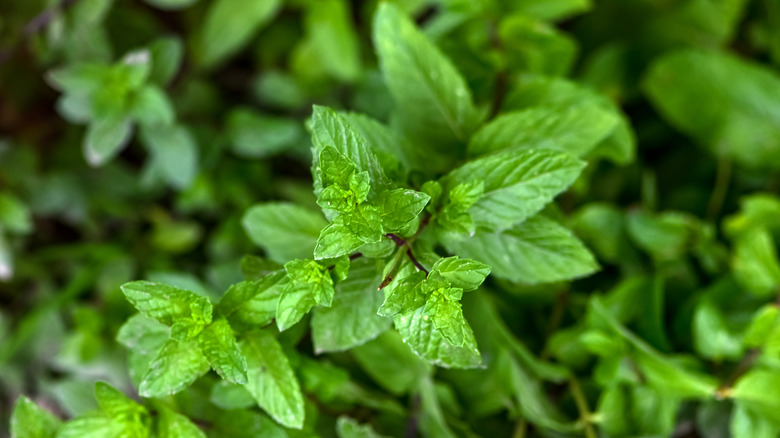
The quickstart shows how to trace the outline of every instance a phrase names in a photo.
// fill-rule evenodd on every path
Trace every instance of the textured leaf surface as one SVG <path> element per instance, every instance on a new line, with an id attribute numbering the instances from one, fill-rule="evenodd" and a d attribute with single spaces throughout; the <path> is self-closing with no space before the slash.
<path id="1" fill-rule="evenodd" d="M 568 155 L 557 152 L 540 150 L 521 150 L 504 152 L 483 157 L 469 162 L 449 173 L 443 180 L 444 190 L 451 190 L 459 184 L 474 181 L 484 181 L 484 195 L 469 211 L 476 225 L 484 229 L 499 230 L 508 228 L 526 219 L 539 211 L 557 195 L 567 189 L 576 179 L 584 167 L 585 163 Z"/>
<path id="2" fill-rule="evenodd" d="M 311 257 L 320 231 L 327 223 L 320 213 L 289 203 L 267 203 L 257 205 L 249 209 L 245 214 L 242 221 L 244 228 L 252 241 L 266 250 L 269 258 L 279 263 L 284 263 L 291 259 Z"/>
<path id="3" fill-rule="evenodd" d="M 140 385 L 139 392 L 143 397 L 160 397 L 176 393 L 184 389 L 209 370 L 209 362 L 201 352 L 195 339 L 179 341 L 171 338 L 164 345 L 156 357 L 151 363 L 148 371 Z"/>
<path id="4" fill-rule="evenodd" d="M 256 400 L 259 406 L 282 425 L 292 428 L 299 429 L 303 426 L 304 416 L 304 410 L 303 397 L 298 382 L 280 345 L 270 334 L 263 332 L 254 332 L 247 335 L 246 339 L 242 343 L 242 350 L 247 360 L 248 368 L 248 381 L 246 387 Z"/>
<path id="5" fill-rule="evenodd" d="M 569 230 L 549 219 L 539 216 L 534 216 L 512 229 L 493 233 L 479 232 L 471 238 L 456 242 L 447 243 L 448 250 L 491 265 L 493 275 L 517 282 L 532 284 L 568 280 L 585 276 L 592 273 L 598 269 L 598 265 L 593 256 L 585 247 Z"/>
<path id="6" fill-rule="evenodd" d="M 165 284 L 146 281 L 135 281 L 123 285 L 122 290 L 126 298 L 142 313 L 167 325 L 173 324 L 176 320 L 186 318 L 195 318 L 207 323 L 211 322 L 212 312 L 212 305 L 208 299 L 189 291 Z"/>
<path id="7" fill-rule="evenodd" d="M 414 312 L 395 316 L 394 321 L 396 328 L 403 338 L 405 343 L 420 357 L 432 364 L 446 368 L 476 368 L 482 366 L 482 360 L 473 334 L 469 328 L 462 346 L 456 346 L 444 339 L 439 331 L 435 329 L 432 319 L 423 313 L 423 309 L 421 308 Z"/>
<path id="8" fill-rule="evenodd" d="M 241 384 L 246 383 L 246 362 L 240 351 L 232 330 L 226 319 L 218 319 L 205 328 L 198 338 L 198 344 L 203 354 L 207 359 L 214 370 L 223 378 L 231 382 Z"/>
<path id="9" fill-rule="evenodd" d="M 339 351 L 350 349 L 373 339 L 390 327 L 392 321 L 388 318 L 377 315 L 377 311 L 383 300 L 383 293 L 377 290 L 377 285 L 381 283 L 381 275 L 374 261 L 366 259 L 358 259 L 351 265 L 348 279 L 336 285 L 336 293 L 331 307 L 316 309 L 311 323 L 313 340 L 316 352 Z"/>

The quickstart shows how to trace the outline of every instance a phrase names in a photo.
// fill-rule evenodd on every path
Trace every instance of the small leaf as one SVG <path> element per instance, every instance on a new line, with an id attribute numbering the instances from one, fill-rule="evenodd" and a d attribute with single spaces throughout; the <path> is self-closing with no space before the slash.
<path id="1" fill-rule="evenodd" d="M 14 406 L 10 421 L 10 432 L 12 438 L 53 438 L 61 424 L 61 421 L 51 413 L 41 408 L 35 403 L 25 396 L 21 396 L 17 401 Z"/>
<path id="2" fill-rule="evenodd" d="M 158 438 L 206 438 L 206 434 L 201 430 L 186 417 L 164 406 L 158 409 L 159 419 L 157 423 L 157 434 Z"/>
<path id="3" fill-rule="evenodd" d="M 163 126 L 158 124 L 150 127 L 146 127 L 141 130 L 141 139 L 150 151 L 152 156 L 151 166 L 162 178 L 176 188 L 181 190 L 189 187 L 197 175 L 198 167 L 198 147 L 189 131 L 182 126 L 176 125 Z"/>
<path id="4" fill-rule="evenodd" d="M 205 328 L 198 338 L 198 344 L 203 354 L 208 360 L 211 366 L 222 378 L 234 383 L 242 384 L 246 383 L 246 361 L 242 355 L 231 328 L 226 319 L 217 319 Z"/>
<path id="5" fill-rule="evenodd" d="M 171 103 L 164 91 L 157 86 L 153 85 L 149 85 L 144 87 L 132 96 L 130 107 L 130 114 L 134 120 L 144 126 L 163 125 L 168 125 L 172 124 L 175 118 L 174 110 Z"/>
<path id="6" fill-rule="evenodd" d="M 390 232 L 397 231 L 416 218 L 423 210 L 430 200 L 430 196 L 424 193 L 406 189 L 395 189 L 382 192 L 376 205 L 381 217 L 382 225 L 385 231 Z"/>
<path id="7" fill-rule="evenodd" d="M 439 259 L 430 270 L 439 273 L 454 286 L 461 288 L 465 291 L 473 290 L 479 287 L 490 272 L 490 266 L 470 259 L 461 259 L 457 256 Z"/>
<path id="8" fill-rule="evenodd" d="M 100 166 L 106 163 L 112 159 L 129 143 L 132 132 L 132 123 L 128 118 L 117 116 L 111 117 L 102 117 L 91 122 L 88 128 L 84 141 L 84 153 L 88 163 L 92 166 Z"/>
<path id="9" fill-rule="evenodd" d="M 247 360 L 248 370 L 248 382 L 245 386 L 257 401 L 258 405 L 283 426 L 295 429 L 301 429 L 304 421 L 304 406 L 303 397 L 296 377 L 279 343 L 269 334 L 265 332 L 254 332 L 247 335 L 242 344 L 242 351 Z"/>
<path id="10" fill-rule="evenodd" d="M 411 313 L 401 314 L 394 317 L 395 326 L 407 345 L 421 358 L 432 364 L 446 368 L 479 368 L 482 364 L 482 360 L 476 345 L 476 341 L 469 327 L 462 346 L 457 346 L 448 342 L 434 326 L 433 322 L 429 316 L 425 315 L 422 308 Z"/>
<path id="11" fill-rule="evenodd" d="M 384 302 L 378 310 L 378 314 L 384 316 L 393 316 L 399 313 L 406 313 L 414 311 L 425 305 L 426 297 L 421 290 L 422 284 L 426 277 L 424 272 L 418 271 L 404 278 L 395 280 L 388 286 L 388 293 Z"/>

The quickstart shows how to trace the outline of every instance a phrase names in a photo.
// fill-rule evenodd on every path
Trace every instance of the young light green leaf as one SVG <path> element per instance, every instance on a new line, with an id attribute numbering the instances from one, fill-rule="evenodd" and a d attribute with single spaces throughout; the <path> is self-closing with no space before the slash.
<path id="1" fill-rule="evenodd" d="M 736 280 L 749 291 L 757 295 L 764 296 L 776 294 L 776 290 L 780 283 L 780 264 L 772 237 L 765 228 L 755 228 L 740 234 L 736 239 L 736 245 L 732 260 L 732 266 Z"/>
<path id="2" fill-rule="evenodd" d="M 552 105 L 532 107 L 502 115 L 484 126 L 473 135 L 468 146 L 468 151 L 471 156 L 477 156 L 508 149 L 553 149 L 578 157 L 584 156 L 615 129 L 618 119 L 616 115 L 594 102 L 571 107 L 563 107 Z"/>
<path id="3" fill-rule="evenodd" d="M 312 165 L 315 182 L 315 195 L 325 186 L 318 170 L 320 152 L 325 150 L 327 146 L 331 146 L 354 164 L 358 172 L 367 171 L 373 186 L 378 187 L 385 185 L 386 178 L 376 156 L 360 132 L 351 126 L 348 121 L 330 108 L 315 105 L 313 109 L 312 122 L 312 141 L 315 151 L 313 155 L 315 159 Z"/>
<path id="4" fill-rule="evenodd" d="M 121 286 L 122 291 L 127 299 L 142 313 L 167 325 L 171 325 L 179 319 L 191 319 L 208 324 L 212 319 L 212 305 L 208 299 L 189 291 L 165 284 L 146 281 L 134 281 Z"/>
<path id="5" fill-rule="evenodd" d="M 373 39 L 385 80 L 396 104 L 397 113 L 405 131 L 420 144 L 446 151 L 455 145 L 466 142 L 481 117 L 472 101 L 471 92 L 462 76 L 436 46 L 427 39 L 398 7 L 391 3 L 380 3 L 374 18 Z"/>
<path id="6" fill-rule="evenodd" d="M 129 318 L 120 329 L 116 337 L 117 341 L 129 349 L 129 373 L 134 384 L 139 385 L 149 368 L 149 364 L 158 354 L 170 336 L 171 329 L 157 321 L 139 313 Z"/>
<path id="7" fill-rule="evenodd" d="M 258 405 L 283 426 L 297 429 L 302 428 L 304 419 L 304 406 L 303 397 L 298 382 L 285 354 L 277 341 L 267 332 L 254 332 L 247 335 L 241 346 L 248 365 L 248 382 L 245 386 L 257 401 Z"/>
<path id="8" fill-rule="evenodd" d="M 377 313 L 382 316 L 394 316 L 400 313 L 406 313 L 411 312 L 425 305 L 426 297 L 422 290 L 422 284 L 426 277 L 425 272 L 418 271 L 406 277 L 394 280 L 387 286 L 386 298 Z"/>
<path id="9" fill-rule="evenodd" d="M 291 259 L 311 257 L 321 230 L 328 224 L 320 213 L 289 203 L 276 202 L 255 205 L 246 212 L 242 220 L 243 227 L 254 243 L 266 250 L 269 258 L 279 263 L 285 263 Z"/>
<path id="10" fill-rule="evenodd" d="M 302 260 L 298 259 L 289 262 L 285 264 L 285 270 L 292 284 L 306 284 L 310 285 L 310 293 L 316 304 L 325 306 L 329 306 L 332 301 L 334 293 L 333 282 L 328 269 L 317 262 L 312 260 Z"/>
<path id="11" fill-rule="evenodd" d="M 382 438 L 383 436 L 374 431 L 370 424 L 359 424 L 354 419 L 344 416 L 340 416 L 337 421 L 337 433 L 339 438 Z"/>
<path id="12" fill-rule="evenodd" d="M 157 424 L 157 434 L 158 438 L 206 438 L 206 434 L 194 424 L 186 417 L 162 405 L 158 410 L 159 418 Z"/>
<path id="13" fill-rule="evenodd" d="M 231 327 L 225 319 L 218 319 L 208 325 L 198 337 L 198 344 L 203 354 L 208 360 L 211 366 L 222 378 L 234 383 L 243 384 L 247 382 L 246 377 L 246 360 L 242 356 Z"/>
<path id="14" fill-rule="evenodd" d="M 315 309 L 311 322 L 312 336 L 316 353 L 347 350 L 372 340 L 390 327 L 392 320 L 377 315 L 377 311 L 382 301 L 382 293 L 377 290 L 377 286 L 381 281 L 381 273 L 377 268 L 375 261 L 364 258 L 355 260 L 352 264 L 348 278 L 337 285 L 332 307 Z"/>
<path id="15" fill-rule="evenodd" d="M 382 192 L 377 202 L 377 207 L 381 217 L 381 222 L 385 231 L 390 232 L 399 230 L 417 217 L 423 210 L 430 200 L 430 196 L 424 193 L 406 189 L 395 189 Z"/>
<path id="16" fill-rule="evenodd" d="M 451 252 L 487 263 L 495 276 L 517 282 L 532 284 L 569 280 L 589 275 L 599 268 L 593 256 L 570 231 L 553 221 L 542 216 L 534 216 L 512 229 L 493 233 L 479 232 L 471 238 L 454 242 L 445 242 L 447 249 Z"/>
<path id="17" fill-rule="evenodd" d="M 74 419 L 64 424 L 57 433 L 57 438 L 103 438 L 108 437 L 123 436 L 123 424 L 112 420 L 99 412 L 90 412 Z"/>
<path id="18" fill-rule="evenodd" d="M 471 329 L 463 316 L 462 309 L 459 299 L 462 295 L 462 289 L 451 289 L 443 292 L 444 294 L 449 293 L 456 295 L 456 298 L 451 299 L 441 294 L 434 293 L 428 300 L 423 310 L 424 316 L 430 316 L 436 329 L 444 339 L 454 346 L 463 346 L 469 336 L 473 336 Z"/>
<path id="19" fill-rule="evenodd" d="M 132 132 L 132 124 L 129 118 L 118 116 L 100 117 L 90 123 L 83 143 L 84 154 L 89 164 L 96 167 L 104 164 L 116 156 L 127 145 L 130 140 Z"/>
<path id="20" fill-rule="evenodd" d="M 490 155 L 471 161 L 449 173 L 442 182 L 447 192 L 460 184 L 476 180 L 484 181 L 484 195 L 470 210 L 471 216 L 478 227 L 490 230 L 503 230 L 521 222 L 539 211 L 557 195 L 568 188 L 576 180 L 586 163 L 568 155 L 557 152 L 541 150 L 518 150 Z"/>
<path id="21" fill-rule="evenodd" d="M 196 339 L 180 340 L 170 339 L 165 344 L 151 364 L 139 387 L 139 393 L 145 397 L 161 397 L 179 392 L 184 389 L 209 370 L 209 362 L 201 352 Z"/>
<path id="22" fill-rule="evenodd" d="M 25 396 L 21 396 L 17 401 L 14 406 L 10 421 L 10 432 L 12 438 L 53 438 L 61 425 L 61 421 L 51 413 L 40 407 L 34 402 Z"/>
<path id="23" fill-rule="evenodd" d="M 774 417 L 769 417 L 756 413 L 738 401 L 734 406 L 729 429 L 733 438 L 775 438 L 780 432 L 780 426 L 770 420 Z"/>
<path id="24" fill-rule="evenodd" d="M 780 388 L 780 374 L 771 370 L 757 368 L 750 371 L 740 378 L 731 392 L 731 396 L 743 406 L 767 418 L 774 418 L 776 414 L 780 409 L 780 400 L 773 396 Z"/>
<path id="25" fill-rule="evenodd" d="M 313 284 L 300 282 L 297 283 L 290 281 L 284 287 L 279 297 L 276 309 L 276 322 L 280 331 L 285 331 L 297 323 L 317 304 L 314 299 L 312 290 L 317 286 Z"/>
<path id="26" fill-rule="evenodd" d="M 212 66 L 219 63 L 232 55 L 248 42 L 256 32 L 273 18 L 282 4 L 282 0 L 266 0 L 259 2 L 248 0 L 217 0 L 211 4 L 206 14 L 200 44 L 201 54 L 201 63 L 206 66 Z"/>
<path id="27" fill-rule="evenodd" d="M 236 322 L 240 325 L 263 325 L 264 321 L 270 322 L 275 315 L 278 298 L 282 288 L 280 284 L 286 277 L 286 271 L 278 270 L 267 275 L 257 280 L 240 282 L 231 286 L 222 297 L 217 305 L 218 313 L 228 318 L 231 323 Z"/>
<path id="28" fill-rule="evenodd" d="M 394 321 L 396 328 L 403 338 L 405 343 L 421 358 L 432 364 L 446 368 L 479 368 L 483 363 L 473 334 L 469 327 L 466 333 L 464 341 L 462 346 L 454 345 L 447 341 L 435 327 L 430 317 L 423 312 L 423 308 L 419 308 L 415 312 L 396 315 Z"/>
<path id="29" fill-rule="evenodd" d="M 141 415 L 146 413 L 146 409 L 116 389 L 103 382 L 97 382 L 95 385 L 95 397 L 100 408 L 108 417 L 127 420 Z"/>
<path id="30" fill-rule="evenodd" d="M 350 254 L 359 248 L 365 243 L 345 224 L 345 220 L 338 217 L 321 231 L 314 250 L 314 258 L 317 260 L 335 258 Z"/>
<path id="31" fill-rule="evenodd" d="M 457 256 L 439 259 L 431 268 L 431 272 L 437 272 L 454 286 L 467 291 L 473 290 L 478 288 L 489 274 L 491 270 L 490 266 L 483 263 L 468 259 L 461 259 Z"/>

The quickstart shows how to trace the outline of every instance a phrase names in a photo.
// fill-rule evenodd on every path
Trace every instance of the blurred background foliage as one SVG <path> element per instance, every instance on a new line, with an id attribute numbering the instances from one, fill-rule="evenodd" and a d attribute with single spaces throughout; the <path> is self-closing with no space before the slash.
<path id="1" fill-rule="evenodd" d="M 315 356 L 307 333 L 285 333 L 282 340 L 307 395 L 307 421 L 303 435 L 332 436 L 337 416 L 348 415 L 392 436 L 402 436 L 410 415 L 424 436 L 582 436 L 776 437 L 780 431 L 780 269 L 776 243 L 780 237 L 780 2 L 773 0 L 395 0 L 464 74 L 479 106 L 489 114 L 539 103 L 568 107 L 575 97 L 623 110 L 620 132 L 605 154 L 548 213 L 571 228 L 595 253 L 603 270 L 579 281 L 537 285 L 490 280 L 490 300 L 468 299 L 464 306 L 489 366 L 479 371 L 432 370 L 417 361 L 391 333 L 350 352 Z M 129 395 L 133 391 L 124 348 L 115 341 L 118 328 L 133 312 L 117 286 L 137 278 L 169 282 L 215 297 L 241 278 L 241 256 L 261 253 L 240 224 L 246 210 L 259 201 L 286 200 L 313 207 L 307 122 L 313 103 L 364 113 L 388 123 L 392 101 L 379 73 L 370 35 L 375 0 L 4 0 L 0 4 L 0 402 L 0 430 L 5 430 L 14 401 L 23 393 L 63 419 L 94 408 L 93 382 L 106 380 Z M 257 410 L 223 396 L 210 376 L 174 398 L 176 409 L 206 427 L 210 436 L 243 437 L 289 434 Z M 340 436 L 363 436 L 355 424 L 339 420 Z"/>

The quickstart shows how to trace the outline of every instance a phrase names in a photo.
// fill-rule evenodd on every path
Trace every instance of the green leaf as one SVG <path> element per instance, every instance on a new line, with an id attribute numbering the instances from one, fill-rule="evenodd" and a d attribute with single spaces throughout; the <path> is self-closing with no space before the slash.
<path id="1" fill-rule="evenodd" d="M 328 269 L 317 262 L 312 260 L 302 260 L 298 259 L 289 262 L 285 264 L 285 270 L 292 284 L 306 284 L 311 286 L 310 290 L 313 300 L 319 305 L 330 306 L 335 292 L 334 291 L 333 282 Z"/>
<path id="2" fill-rule="evenodd" d="M 769 417 L 758 414 L 753 411 L 739 402 L 735 403 L 733 412 L 731 416 L 730 431 L 733 438 L 775 438 L 780 432 L 780 426 L 771 420 L 773 416 Z"/>
<path id="3" fill-rule="evenodd" d="M 542 216 L 534 216 L 514 228 L 501 232 L 491 233 L 479 232 L 471 238 L 455 242 L 447 242 L 446 247 L 452 253 L 456 253 L 485 263 L 491 267 L 493 275 L 516 282 L 531 284 L 570 280 L 588 275 L 598 270 L 598 265 L 593 256 L 570 231 L 553 221 Z"/>
<path id="4" fill-rule="evenodd" d="M 276 322 L 280 331 L 285 331 L 297 323 L 317 304 L 314 300 L 312 290 L 317 286 L 307 283 L 295 283 L 291 281 L 284 286 L 278 300 L 276 311 Z"/>
<path id="5" fill-rule="evenodd" d="M 453 288 L 444 292 L 456 295 L 456 298 L 448 298 L 435 293 L 428 300 L 422 312 L 431 317 L 435 328 L 441 335 L 445 339 L 451 344 L 457 346 L 463 346 L 469 336 L 473 336 L 470 327 L 463 316 L 462 309 L 459 299 L 462 295 L 462 289 Z"/>
<path id="6" fill-rule="evenodd" d="M 323 68 L 335 78 L 345 81 L 354 81 L 361 74 L 360 50 L 358 36 L 353 24 L 351 10 L 348 2 L 341 0 L 320 0 L 320 1 L 306 3 L 307 9 L 304 21 L 308 37 Z"/>
<path id="7" fill-rule="evenodd" d="M 694 345 L 698 354 L 702 357 L 718 361 L 725 359 L 738 360 L 743 355 L 744 351 L 741 333 L 736 332 L 729 326 L 723 311 L 714 305 L 711 299 L 701 298 L 694 311 L 692 327 Z"/>
<path id="8" fill-rule="evenodd" d="M 247 335 L 242 344 L 242 351 L 247 360 L 248 370 L 248 382 L 245 386 L 257 401 L 258 405 L 283 426 L 296 429 L 302 428 L 304 419 L 304 408 L 303 397 L 298 382 L 280 345 L 271 335 L 265 332 L 254 332 Z"/>
<path id="9" fill-rule="evenodd" d="M 418 168 L 420 165 L 416 159 L 420 152 L 398 132 L 386 125 L 372 118 L 360 113 L 339 113 L 343 118 L 361 134 L 372 148 L 381 166 L 388 176 L 397 181 L 405 180 L 406 172 L 413 167 Z"/>
<path id="10" fill-rule="evenodd" d="M 778 286 L 780 286 L 780 264 L 772 237 L 765 228 L 756 228 L 743 233 L 736 238 L 734 254 L 732 260 L 732 266 L 736 280 L 749 291 L 760 296 L 769 296 L 775 294 Z"/>
<path id="11" fill-rule="evenodd" d="M 12 438 L 53 438 L 61 424 L 61 421 L 51 413 L 41 408 L 34 402 L 25 396 L 21 396 L 17 401 L 14 406 L 10 421 L 10 432 Z"/>
<path id="12" fill-rule="evenodd" d="M 373 39 L 386 84 L 395 101 L 397 113 L 405 131 L 421 145 L 448 152 L 452 146 L 465 143 L 479 121 L 480 116 L 472 101 L 471 92 L 462 76 L 436 46 L 427 39 L 398 7 L 390 3 L 380 3 L 374 18 Z"/>
<path id="13" fill-rule="evenodd" d="M 169 125 L 173 123 L 175 118 L 175 114 L 172 105 L 164 91 L 156 85 L 149 85 L 144 87 L 132 96 L 129 112 L 135 121 L 144 126 L 165 125 Z"/>
<path id="14" fill-rule="evenodd" d="M 228 318 L 231 324 L 243 327 L 248 326 L 262 326 L 270 323 L 276 314 L 279 296 L 283 287 L 281 283 L 286 277 L 286 272 L 278 270 L 257 280 L 240 282 L 233 285 L 227 290 L 218 303 L 217 309 L 220 314 Z"/>
<path id="15" fill-rule="evenodd" d="M 148 3 L 161 9 L 173 10 L 185 8 L 193 4 L 199 0 L 144 0 Z"/>
<path id="16" fill-rule="evenodd" d="M 116 340 L 130 349 L 128 366 L 131 379 L 138 386 L 149 369 L 149 365 L 154 359 L 170 336 L 170 328 L 151 318 L 139 313 L 128 319 L 118 332 Z"/>
<path id="17" fill-rule="evenodd" d="M 198 169 L 198 149 L 194 139 L 187 129 L 182 126 L 176 125 L 165 126 L 159 125 L 144 127 L 141 131 L 141 139 L 152 154 L 152 166 L 157 173 L 174 187 L 178 189 L 185 189 L 192 183 L 196 176 Z"/>
<path id="18" fill-rule="evenodd" d="M 97 382 L 95 385 L 95 397 L 101 410 L 108 416 L 112 418 L 123 419 L 123 421 L 129 421 L 130 417 L 139 416 L 146 413 L 146 409 L 142 406 L 129 398 L 121 392 L 107 384 L 103 382 Z"/>
<path id="19" fill-rule="evenodd" d="M 491 270 L 490 266 L 470 259 L 461 259 L 457 256 L 439 259 L 430 270 L 437 272 L 454 286 L 467 291 L 473 290 L 478 288 L 489 274 Z"/>
<path id="20" fill-rule="evenodd" d="M 521 150 L 504 152 L 483 157 L 469 162 L 449 173 L 442 181 L 446 191 L 450 191 L 459 184 L 474 181 L 484 181 L 484 195 L 470 210 L 471 216 L 478 227 L 493 230 L 500 230 L 508 228 L 523 221 L 539 211 L 557 195 L 567 189 L 576 179 L 586 164 L 571 156 L 552 151 L 536 150 Z"/>
<path id="21" fill-rule="evenodd" d="M 217 406 L 225 410 L 243 409 L 251 407 L 256 404 L 255 400 L 251 393 L 246 389 L 245 385 L 234 384 L 223 380 L 214 385 L 211 392 L 210 401 Z"/>
<path id="22" fill-rule="evenodd" d="M 380 195 L 376 205 L 380 214 L 382 225 L 385 231 L 389 232 L 398 231 L 417 217 L 423 210 L 430 200 L 430 196 L 424 193 L 401 188 L 382 192 Z"/>
<path id="23" fill-rule="evenodd" d="M 334 147 L 325 145 L 320 149 L 319 156 L 318 167 L 315 173 L 320 174 L 325 187 L 334 184 L 339 186 L 345 189 L 349 187 L 349 179 L 356 171 L 355 165 L 349 158 Z"/>
<path id="24" fill-rule="evenodd" d="M 593 6 L 591 0 L 528 0 L 513 5 L 515 11 L 534 18 L 547 21 L 557 21 L 588 10 Z"/>
<path id="25" fill-rule="evenodd" d="M 169 285 L 147 281 L 134 281 L 121 286 L 122 291 L 127 299 L 142 313 L 167 325 L 171 325 L 178 320 L 185 319 L 193 319 L 207 325 L 212 319 L 212 306 L 209 300 L 192 292 Z"/>
<path id="26" fill-rule="evenodd" d="M 311 126 L 314 149 L 313 155 L 315 159 L 312 164 L 313 173 L 315 180 L 315 195 L 325 186 L 320 171 L 319 155 L 329 146 L 333 147 L 339 154 L 344 156 L 354 164 L 358 172 L 368 172 L 373 187 L 379 187 L 385 184 L 386 179 L 383 171 L 376 156 L 360 132 L 350 125 L 346 119 L 331 109 L 326 107 L 314 105 Z"/>
<path id="27" fill-rule="evenodd" d="M 89 164 L 96 167 L 101 166 L 112 159 L 129 143 L 132 132 L 132 123 L 128 118 L 119 116 L 100 117 L 90 123 L 83 143 L 84 154 Z"/>
<path id="28" fill-rule="evenodd" d="M 667 54 L 654 62 L 644 80 L 644 90 L 661 115 L 677 128 L 690 136 L 719 156 L 730 157 L 747 166 L 777 168 L 780 164 L 780 135 L 776 128 L 780 121 L 780 77 L 773 71 L 760 65 L 748 62 L 730 54 L 694 49 L 682 49 Z"/>
<path id="29" fill-rule="evenodd" d="M 316 353 L 347 350 L 367 342 L 375 338 L 390 327 L 392 320 L 377 315 L 377 310 L 382 303 L 383 295 L 377 288 L 381 281 L 381 273 L 377 268 L 375 261 L 363 258 L 355 260 L 352 264 L 348 278 L 337 285 L 332 307 L 315 309 L 311 324 L 313 341 Z"/>
<path id="30" fill-rule="evenodd" d="M 0 193 L 0 227 L 5 231 L 17 234 L 25 234 L 30 232 L 33 226 L 31 214 L 27 206 L 16 197 L 9 193 Z"/>
<path id="31" fill-rule="evenodd" d="M 123 424 L 113 421 L 107 417 L 98 412 L 90 412 L 69 421 L 62 426 L 57 434 L 57 438 L 99 438 L 123 436 Z"/>
<path id="32" fill-rule="evenodd" d="M 269 258 L 279 263 L 284 263 L 291 259 L 311 257 L 321 230 L 328 224 L 320 213 L 289 203 L 267 203 L 256 205 L 248 210 L 245 214 L 242 221 L 243 226 L 252 241 L 266 250 Z"/>
<path id="33" fill-rule="evenodd" d="M 203 65 L 208 67 L 218 64 L 238 51 L 251 40 L 254 34 L 274 17 L 282 4 L 282 0 L 265 0 L 260 2 L 249 0 L 217 0 L 211 4 L 206 14 L 200 44 L 200 60 Z"/>
<path id="34" fill-rule="evenodd" d="M 502 115 L 484 126 L 473 135 L 468 146 L 468 151 L 471 156 L 478 156 L 493 152 L 510 149 L 551 149 L 567 153 L 573 156 L 581 157 L 588 153 L 614 130 L 618 120 L 616 115 L 595 102 L 571 107 L 562 107 L 553 105 L 532 107 Z"/>
<path id="35" fill-rule="evenodd" d="M 365 243 L 345 224 L 343 219 L 338 218 L 322 229 L 314 250 L 314 258 L 317 260 L 335 258 L 350 254 L 362 246 Z"/>
<path id="36" fill-rule="evenodd" d="M 246 377 L 246 360 L 242 356 L 231 327 L 225 319 L 217 319 L 205 328 L 200 334 L 198 338 L 198 344 L 203 354 L 208 360 L 211 366 L 222 378 L 234 383 L 243 384 L 247 382 Z"/>
<path id="37" fill-rule="evenodd" d="M 237 155 L 248 158 L 265 158 L 294 148 L 300 144 L 304 138 L 304 132 L 298 121 L 262 114 L 247 108 L 236 108 L 229 113 L 227 119 L 227 134 L 232 144 L 232 149 Z"/>
<path id="38" fill-rule="evenodd" d="M 774 396 L 780 389 L 780 374 L 776 370 L 756 368 L 749 371 L 736 382 L 731 392 L 731 397 L 737 401 L 741 406 L 747 408 L 763 417 L 775 420 L 777 412 L 780 410 L 780 400 Z"/>
<path id="39" fill-rule="evenodd" d="M 403 338 L 405 343 L 421 358 L 432 364 L 446 368 L 479 368 L 483 363 L 473 334 L 469 327 L 462 346 L 454 345 L 447 341 L 435 327 L 431 318 L 423 313 L 423 308 L 419 308 L 415 312 L 396 315 L 394 321 L 396 328 Z"/>
<path id="40" fill-rule="evenodd" d="M 391 330 L 383 333 L 375 339 L 365 344 L 356 347 L 350 351 L 363 370 L 380 386 L 391 393 L 397 395 L 403 394 L 414 388 L 418 380 L 429 373 L 429 366 L 410 350 L 405 344 L 397 331 Z"/>
<path id="41" fill-rule="evenodd" d="M 570 71 L 577 55 L 578 46 L 575 40 L 555 27 L 521 14 L 513 14 L 502 19 L 499 24 L 497 32 L 504 51 L 507 53 L 506 57 L 509 69 L 552 76 L 564 76 Z"/>
<path id="42" fill-rule="evenodd" d="M 139 387 L 139 394 L 145 397 L 161 397 L 182 391 L 209 370 L 209 362 L 201 352 L 196 339 L 180 340 L 170 339 L 165 344 L 151 364 Z"/>
<path id="43" fill-rule="evenodd" d="M 157 423 L 157 436 L 160 438 L 206 438 L 206 434 L 201 430 L 186 417 L 164 406 L 160 409 L 158 409 L 159 419 Z"/>
<path id="44" fill-rule="evenodd" d="M 385 301 L 378 310 L 378 314 L 382 316 L 393 316 L 399 313 L 405 313 L 413 311 L 423 306 L 426 301 L 426 297 L 422 290 L 422 284 L 426 277 L 425 273 L 421 271 L 417 271 L 406 277 L 397 279 L 390 283 L 387 288 Z"/>
<path id="45" fill-rule="evenodd" d="M 150 75 L 150 82 L 156 83 L 160 86 L 165 86 L 175 77 L 179 70 L 182 62 L 183 54 L 183 46 L 181 40 L 176 37 L 162 37 L 153 42 L 149 47 L 150 52 L 152 59 L 152 63 Z M 198 0 L 163 0 L 161 1 L 176 2 L 180 4 L 189 3 L 193 3 Z M 153 0 L 159 2 L 162 0 Z"/>
<path id="46" fill-rule="evenodd" d="M 359 424 L 354 419 L 344 416 L 340 416 L 337 421 L 337 433 L 339 438 L 382 438 L 383 436 L 374 431 L 370 424 Z"/>

